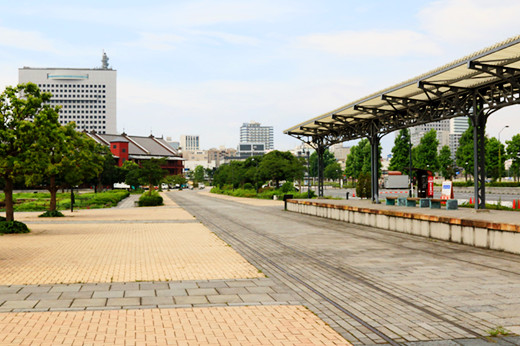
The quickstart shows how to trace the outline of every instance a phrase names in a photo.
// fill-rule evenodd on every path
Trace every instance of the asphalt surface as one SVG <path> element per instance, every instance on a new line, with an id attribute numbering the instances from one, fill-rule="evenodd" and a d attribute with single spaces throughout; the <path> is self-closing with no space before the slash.
<path id="1" fill-rule="evenodd" d="M 294 303 L 302 303 L 354 345 L 390 344 L 397 345 L 519 345 L 520 338 L 515 336 L 520 330 L 520 256 L 454 244 L 403 234 L 283 211 L 279 204 L 268 206 L 245 205 L 241 200 L 220 199 L 197 191 L 177 191 L 168 193 L 173 200 L 203 223 L 277 284 L 288 287 Z M 500 325 L 512 332 L 509 336 L 489 339 L 489 331 L 496 330 Z"/>

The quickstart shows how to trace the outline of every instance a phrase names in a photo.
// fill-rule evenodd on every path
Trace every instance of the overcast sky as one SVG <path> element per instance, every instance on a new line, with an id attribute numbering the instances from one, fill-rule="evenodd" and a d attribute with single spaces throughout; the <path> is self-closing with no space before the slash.
<path id="1" fill-rule="evenodd" d="M 0 88 L 18 83 L 18 68 L 25 66 L 87 68 L 100 67 L 103 49 L 108 53 L 110 66 L 118 71 L 117 131 L 137 135 L 169 136 L 178 141 L 180 134 L 199 134 L 202 149 L 220 146 L 237 147 L 241 124 L 252 120 L 275 127 L 275 148 L 284 150 L 293 148 L 300 142 L 282 133 L 287 128 L 377 91 L 411 78 L 520 33 L 520 1 L 442 0 L 438 1 L 378 0 L 275 0 L 105 1 L 19 1 L 0 2 Z M 505 124 L 511 126 L 500 133 L 502 142 L 520 131 L 519 118 L 520 107 L 510 107 L 492 115 L 488 121 L 488 134 L 495 137 Z M 394 137 L 391 133 L 382 140 L 385 155 L 390 152 Z"/>

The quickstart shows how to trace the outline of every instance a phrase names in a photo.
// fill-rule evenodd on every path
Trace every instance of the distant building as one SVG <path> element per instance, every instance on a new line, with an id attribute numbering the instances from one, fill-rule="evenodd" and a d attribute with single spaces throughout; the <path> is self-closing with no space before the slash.
<path id="1" fill-rule="evenodd" d="M 350 153 L 351 149 L 350 147 L 344 147 L 342 142 L 338 144 L 332 145 L 329 149 L 329 151 L 333 154 L 337 161 L 340 165 L 343 171 L 346 167 L 346 161 L 347 157 Z"/>
<path id="2" fill-rule="evenodd" d="M 180 146 L 182 151 L 196 151 L 200 150 L 199 136 L 197 135 L 181 135 L 180 138 Z"/>
<path id="3" fill-rule="evenodd" d="M 244 123 L 240 128 L 240 144 L 245 143 L 264 143 L 264 150 L 274 150 L 274 131 L 272 126 L 263 126 L 259 123 L 253 121 L 249 123 Z"/>
<path id="4" fill-rule="evenodd" d="M 240 143 L 236 154 L 236 158 L 239 159 L 244 159 L 249 157 L 256 156 L 264 155 L 266 152 L 264 143 Z"/>
<path id="5" fill-rule="evenodd" d="M 460 138 L 463 132 L 467 130 L 469 126 L 467 117 L 458 117 L 456 118 L 448 119 L 421 125 L 410 128 L 411 140 L 413 146 L 417 146 L 424 135 L 432 129 L 435 129 L 437 133 L 437 139 L 439 142 L 439 152 L 441 148 L 446 145 L 450 148 L 452 158 L 454 159 L 459 143 Z"/>
<path id="6" fill-rule="evenodd" d="M 180 142 L 178 141 L 172 141 L 172 138 L 170 137 L 166 137 L 166 142 L 172 146 L 175 150 L 178 150 L 180 146 Z"/>
<path id="7" fill-rule="evenodd" d="M 125 133 L 119 134 L 101 134 L 94 131 L 86 133 L 97 142 L 103 145 L 109 146 L 112 153 L 118 161 L 118 165 L 121 166 L 127 161 L 132 161 L 140 165 L 144 161 L 153 158 L 159 159 L 162 158 L 166 159 L 166 164 L 162 167 L 168 170 L 169 174 L 173 175 L 182 174 L 184 166 L 183 163 L 183 158 L 179 156 L 177 151 L 170 146 L 163 138 L 157 138 L 152 135 L 147 137 L 139 136 L 130 136 Z"/>
<path id="8" fill-rule="evenodd" d="M 50 105 L 62 107 L 59 113 L 59 123 L 64 124 L 75 122 L 78 130 L 93 131 L 103 134 L 117 132 L 116 115 L 116 71 L 108 67 L 108 58 L 104 52 L 101 68 L 88 69 L 74 68 L 38 68 L 24 67 L 19 69 L 19 83 L 33 82 L 43 91 L 52 93 Z"/>
<path id="9" fill-rule="evenodd" d="M 215 166 L 216 167 L 218 167 L 222 164 L 227 162 L 227 158 L 235 157 L 237 153 L 237 149 L 231 148 L 226 148 L 222 146 L 223 147 L 216 148 L 212 148 L 208 150 L 208 162 L 213 162 Z"/>

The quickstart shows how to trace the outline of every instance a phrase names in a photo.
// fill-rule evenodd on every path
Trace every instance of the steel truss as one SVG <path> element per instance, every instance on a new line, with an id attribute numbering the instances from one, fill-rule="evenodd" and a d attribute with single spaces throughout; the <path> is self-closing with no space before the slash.
<path id="1" fill-rule="evenodd" d="M 362 118 L 342 116 L 341 111 L 332 115 L 332 122 L 314 121 L 315 127 L 303 126 L 299 128 L 308 132 L 304 134 L 296 132 L 287 132 L 292 136 L 309 144 L 317 150 L 318 156 L 323 164 L 323 153 L 326 147 L 338 143 L 361 138 L 368 138 L 371 145 L 371 157 L 372 200 L 375 204 L 379 201 L 378 190 L 378 149 L 381 138 L 387 134 L 402 129 L 437 121 L 463 116 L 468 116 L 471 120 L 474 127 L 474 149 L 475 209 L 485 209 L 485 150 L 484 143 L 486 122 L 490 114 L 502 108 L 516 104 L 520 104 L 520 69 L 516 69 L 493 64 L 470 61 L 467 67 L 482 74 L 494 77 L 492 82 L 471 88 L 463 88 L 452 85 L 458 81 L 419 82 L 419 87 L 426 96 L 426 99 L 396 97 L 385 94 L 381 95 L 382 102 L 380 107 L 369 108 L 356 105 L 354 109 L 360 113 L 370 115 L 367 119 Z M 319 173 L 319 195 L 323 196 L 323 172 L 320 166 Z M 476 85 L 480 80 L 475 80 Z"/>

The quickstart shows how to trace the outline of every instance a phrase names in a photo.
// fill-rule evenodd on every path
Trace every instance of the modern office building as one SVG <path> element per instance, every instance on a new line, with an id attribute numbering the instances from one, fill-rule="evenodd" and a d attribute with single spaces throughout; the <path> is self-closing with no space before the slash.
<path id="1" fill-rule="evenodd" d="M 108 58 L 104 52 L 101 67 L 92 69 L 70 68 L 38 68 L 24 67 L 19 69 L 19 83 L 33 82 L 43 91 L 52 93 L 52 97 L 50 101 L 50 105 L 62 107 L 59 113 L 59 120 L 62 125 L 74 121 L 78 130 L 95 131 L 99 133 L 117 133 L 116 94 L 116 71 L 108 67 Z"/>
<path id="2" fill-rule="evenodd" d="M 256 156 L 264 155 L 266 152 L 264 143 L 240 143 L 238 147 L 238 149 L 236 153 L 237 159 L 244 159 L 249 157 Z"/>
<path id="3" fill-rule="evenodd" d="M 274 131 L 272 126 L 263 126 L 259 123 L 253 121 L 249 123 L 244 123 L 240 128 L 240 144 L 245 143 L 264 143 L 265 150 L 274 150 Z"/>
<path id="4" fill-rule="evenodd" d="M 468 119 L 467 117 L 459 117 L 455 118 L 440 121 L 417 126 L 410 129 L 412 145 L 415 146 L 419 144 L 423 135 L 432 129 L 437 130 L 437 138 L 439 142 L 439 150 L 447 144 L 450 148 L 452 159 L 455 159 L 455 155 L 458 147 L 460 138 L 463 132 L 467 130 L 469 126 Z"/>
<path id="5" fill-rule="evenodd" d="M 199 137 L 198 135 L 181 135 L 180 138 L 180 147 L 182 151 L 198 151 L 200 150 L 200 146 Z"/>

